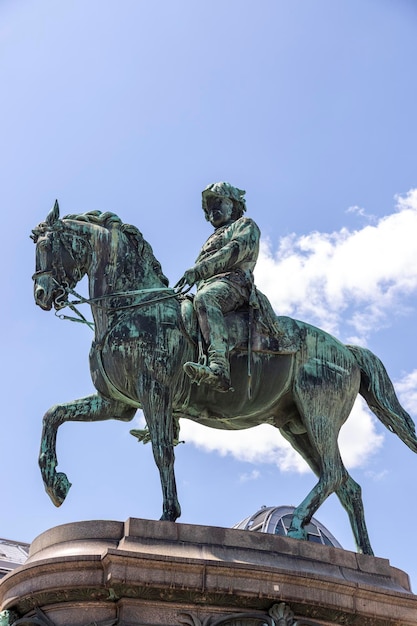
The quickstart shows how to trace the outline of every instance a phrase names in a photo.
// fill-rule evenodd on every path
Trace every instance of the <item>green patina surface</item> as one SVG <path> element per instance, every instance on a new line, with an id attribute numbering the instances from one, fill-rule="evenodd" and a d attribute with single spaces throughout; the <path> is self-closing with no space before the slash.
<path id="1" fill-rule="evenodd" d="M 68 421 L 132 420 L 137 408 L 142 408 L 148 429 L 132 432 L 141 440 L 149 439 L 160 475 L 163 501 L 162 519 L 175 520 L 181 515 L 174 474 L 174 447 L 179 439 L 179 418 L 191 419 L 213 428 L 237 430 L 265 423 L 275 426 L 307 462 L 319 480 L 295 511 L 289 535 L 296 538 L 306 538 L 305 526 L 330 493 L 336 493 L 349 516 L 358 551 L 373 554 L 366 527 L 360 487 L 347 472 L 341 460 L 337 440 L 340 429 L 348 417 L 359 392 L 384 425 L 396 434 L 416 453 L 417 442 L 413 420 L 400 405 L 382 362 L 367 349 L 346 345 L 314 326 L 286 317 L 276 317 L 266 297 L 253 286 L 253 269 L 257 260 L 260 232 L 253 219 L 245 217 L 244 192 L 226 183 L 214 183 L 203 190 L 203 209 L 215 232 L 203 246 L 195 262 L 172 289 L 148 243 L 136 227 L 123 223 L 117 215 L 95 211 L 60 218 L 58 204 L 31 233 L 36 245 L 35 302 L 45 310 L 71 308 L 76 312 L 75 304 L 70 302 L 75 286 L 85 274 L 89 280 L 89 303 L 94 321 L 94 337 L 90 353 L 90 370 L 97 394 L 49 408 L 43 419 L 40 465 L 45 487 L 55 505 L 62 504 L 71 485 L 65 473 L 57 473 L 56 438 L 59 426 Z M 194 284 L 197 290 L 193 300 L 180 292 Z"/>

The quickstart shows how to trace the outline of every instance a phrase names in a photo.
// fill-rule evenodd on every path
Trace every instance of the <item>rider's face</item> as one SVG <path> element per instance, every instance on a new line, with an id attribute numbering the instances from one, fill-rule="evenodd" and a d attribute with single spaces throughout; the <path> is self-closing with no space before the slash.
<path id="1" fill-rule="evenodd" d="M 233 210 L 233 205 L 231 201 L 225 198 L 210 198 L 207 203 L 207 215 L 210 222 L 215 228 L 217 228 L 231 221 L 231 218 Z"/>

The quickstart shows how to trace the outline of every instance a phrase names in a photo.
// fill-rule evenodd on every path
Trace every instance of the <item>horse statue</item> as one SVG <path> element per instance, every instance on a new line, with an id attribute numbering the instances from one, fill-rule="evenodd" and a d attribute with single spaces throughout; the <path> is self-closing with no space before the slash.
<path id="1" fill-rule="evenodd" d="M 59 217 L 58 202 L 44 220 L 33 230 L 31 235 L 36 244 L 36 270 L 33 277 L 35 303 L 45 310 L 72 308 L 81 300 L 69 302 L 70 294 L 78 296 L 73 289 L 85 274 L 89 278 L 89 297 L 80 301 L 90 303 L 94 324 L 94 338 L 90 353 L 90 368 L 96 394 L 50 408 L 44 416 L 39 463 L 46 491 L 56 506 L 61 506 L 71 485 L 65 473 L 57 472 L 56 438 L 58 427 L 66 421 L 132 420 L 137 409 L 143 409 L 155 461 L 160 474 L 163 499 L 162 520 L 175 521 L 180 515 L 174 471 L 174 447 L 179 431 L 179 418 L 186 418 L 213 428 L 233 430 L 246 429 L 263 423 L 275 426 L 306 461 L 318 478 L 318 482 L 294 511 L 288 536 L 306 540 L 306 525 L 329 494 L 335 493 L 348 514 L 358 551 L 373 555 L 366 525 L 360 487 L 344 467 L 338 447 L 338 433 L 349 415 L 359 392 L 375 415 L 413 451 L 417 453 L 417 441 L 414 422 L 400 404 L 382 362 L 370 350 L 344 344 L 322 330 L 304 322 L 275 316 L 277 335 L 269 338 L 258 328 L 248 332 L 248 310 L 227 314 L 230 335 L 236 339 L 230 353 L 233 390 L 222 394 L 206 385 L 194 385 L 184 371 L 183 363 L 198 359 L 199 345 L 197 334 L 182 314 L 181 298 L 187 305 L 187 297 L 170 288 L 152 249 L 137 228 L 123 223 L 116 214 L 96 211 Z"/>

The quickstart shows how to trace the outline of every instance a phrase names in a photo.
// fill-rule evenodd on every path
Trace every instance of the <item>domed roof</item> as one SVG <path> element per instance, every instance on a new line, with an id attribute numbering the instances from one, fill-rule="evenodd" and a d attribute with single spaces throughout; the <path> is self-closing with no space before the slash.
<path id="1" fill-rule="evenodd" d="M 254 531 L 286 536 L 288 532 L 295 507 L 291 506 L 276 506 L 270 507 L 264 506 L 251 516 L 246 518 L 232 527 L 238 529 Z M 318 520 L 313 517 L 306 528 L 308 540 L 317 543 L 342 548 L 341 544 L 335 538 Z"/>

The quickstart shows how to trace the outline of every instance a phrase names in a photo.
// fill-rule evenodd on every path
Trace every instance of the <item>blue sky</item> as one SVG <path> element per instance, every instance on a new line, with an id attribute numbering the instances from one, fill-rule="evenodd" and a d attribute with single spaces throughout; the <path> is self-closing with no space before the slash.
<path id="1" fill-rule="evenodd" d="M 88 366 L 90 329 L 65 323 L 35 307 L 32 294 L 34 247 L 28 236 L 59 198 L 62 214 L 96 209 L 113 211 L 140 228 L 173 285 L 191 264 L 211 230 L 201 211 L 201 190 L 209 183 L 224 179 L 247 190 L 248 213 L 261 227 L 263 244 L 256 272 L 257 283 L 270 298 L 276 311 L 319 325 L 345 341 L 367 346 L 382 359 L 407 410 L 417 416 L 417 245 L 416 96 L 417 8 L 413 0 L 302 0 L 155 1 L 3 0 L 0 6 L 1 151 L 0 162 L 2 221 L 2 338 L 4 366 L 2 376 L 2 490 L 4 506 L 0 522 L 0 536 L 25 541 L 58 524 L 85 519 L 159 518 L 161 505 L 159 481 L 149 446 L 141 446 L 129 435 L 130 423 L 64 424 L 58 438 L 59 467 L 74 484 L 64 505 L 56 510 L 45 493 L 37 465 L 42 415 L 52 405 L 93 392 Z M 176 466 L 183 522 L 231 526 L 264 505 L 299 504 L 315 480 L 277 434 L 268 428 L 230 436 L 184 422 Z M 375 553 L 408 572 L 417 590 L 416 550 L 414 545 L 416 456 L 358 404 L 341 435 L 342 454 L 354 478 L 362 485 L 369 532 Z M 349 523 L 336 497 L 331 497 L 316 515 L 348 550 L 354 549 Z"/>

